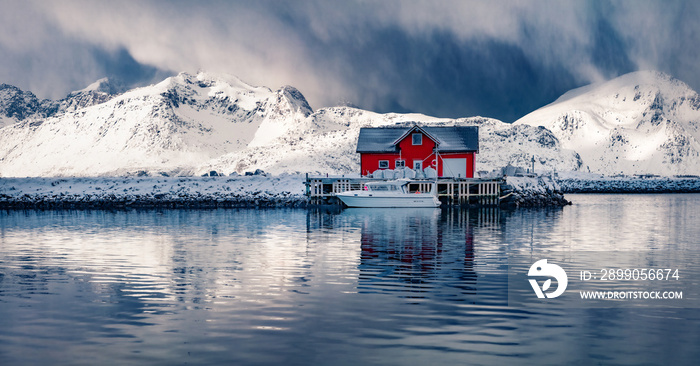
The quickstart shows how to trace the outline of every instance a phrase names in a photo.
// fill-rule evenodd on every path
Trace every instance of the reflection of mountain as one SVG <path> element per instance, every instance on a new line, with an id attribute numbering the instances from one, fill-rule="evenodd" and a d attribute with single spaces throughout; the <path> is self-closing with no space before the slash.
<path id="1" fill-rule="evenodd" d="M 370 209 L 354 209 L 345 211 L 342 215 L 352 215 L 364 217 L 361 224 L 361 252 L 359 282 L 360 290 L 366 292 L 404 292 L 404 296 L 410 298 L 421 298 L 438 293 L 442 296 L 457 301 L 475 302 L 477 275 L 474 266 L 474 238 L 473 234 L 474 220 L 470 220 L 468 210 L 443 211 L 436 209 L 388 209 L 384 210 Z"/>

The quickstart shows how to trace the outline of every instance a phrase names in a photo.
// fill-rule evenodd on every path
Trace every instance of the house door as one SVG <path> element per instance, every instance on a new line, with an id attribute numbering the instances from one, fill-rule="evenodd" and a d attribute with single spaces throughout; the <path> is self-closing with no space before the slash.
<path id="1" fill-rule="evenodd" d="M 467 171 L 467 158 L 454 158 L 452 159 L 442 159 L 442 172 L 443 172 L 442 176 L 447 177 L 456 177 L 467 178 L 466 170 Z"/>

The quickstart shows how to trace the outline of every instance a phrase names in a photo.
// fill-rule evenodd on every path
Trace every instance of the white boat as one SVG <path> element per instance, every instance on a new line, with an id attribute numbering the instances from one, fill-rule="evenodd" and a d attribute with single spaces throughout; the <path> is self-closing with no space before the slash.
<path id="1" fill-rule="evenodd" d="M 431 183 L 431 192 L 418 192 L 412 193 L 408 191 L 409 180 L 395 180 L 397 181 L 373 182 L 364 183 L 363 190 L 354 190 L 338 193 L 337 196 L 343 203 L 349 207 L 377 208 L 382 207 L 440 207 L 440 202 L 436 193 L 436 183 Z"/>

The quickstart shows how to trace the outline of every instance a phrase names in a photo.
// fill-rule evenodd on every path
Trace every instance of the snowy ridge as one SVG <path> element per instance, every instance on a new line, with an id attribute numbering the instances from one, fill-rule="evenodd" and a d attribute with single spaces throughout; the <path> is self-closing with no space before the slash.
<path id="1" fill-rule="evenodd" d="M 0 177 L 55 176 L 201 175 L 213 170 L 226 175 L 261 169 L 269 173 L 359 174 L 359 157 L 355 150 L 360 127 L 418 123 L 426 125 L 479 125 L 480 151 L 476 158 L 476 170 L 489 171 L 510 164 L 527 168 L 534 166 L 535 172 L 556 172 L 587 171 L 608 174 L 644 174 L 679 175 L 700 174 L 700 126 L 700 96 L 684 84 L 666 75 L 654 72 L 636 72 L 607 82 L 570 91 L 553 103 L 526 116 L 512 125 L 493 119 L 477 117 L 455 119 L 437 118 L 419 114 L 381 114 L 345 106 L 313 110 L 299 90 L 287 85 L 275 91 L 268 88 L 252 86 L 231 75 L 200 72 L 196 74 L 181 73 L 157 84 L 123 92 L 109 80 L 102 79 L 58 102 L 39 101 L 32 94 L 7 85 L 0 88 L 0 115 L 8 125 L 0 129 Z"/>
<path id="2" fill-rule="evenodd" d="M 659 174 L 663 175 L 700 174 L 700 98 L 696 92 L 680 81 L 662 73 L 650 71 L 643 71 L 627 74 L 607 82 L 587 86 L 567 92 L 554 102 L 529 114 L 514 123 L 518 125 L 542 126 L 550 130 L 560 141 L 563 148 L 576 151 L 581 157 L 584 170 L 605 174 Z"/>
<path id="3" fill-rule="evenodd" d="M 0 176 L 121 176 L 147 173 L 153 175 L 199 175 L 214 170 L 224 174 L 239 173 L 261 169 L 276 174 L 287 173 L 316 173 L 347 174 L 359 172 L 359 156 L 354 152 L 360 127 L 415 123 L 445 125 L 479 125 L 483 151 L 476 157 L 479 170 L 490 170 L 510 162 L 514 164 L 529 163 L 532 151 L 538 151 L 537 167 L 547 170 L 575 170 L 580 164 L 575 153 L 561 150 L 556 139 L 545 129 L 527 126 L 512 126 L 496 120 L 477 117 L 454 120 L 437 118 L 418 114 L 380 114 L 349 107 L 332 107 L 313 111 L 299 90 L 289 86 L 273 91 L 267 88 L 250 86 L 234 76 L 201 72 L 196 75 L 182 73 L 154 85 L 114 95 L 108 80 L 101 80 L 82 90 L 68 96 L 76 102 L 63 104 L 62 112 L 46 119 L 20 122 L 0 130 Z"/>
<path id="4" fill-rule="evenodd" d="M 349 107 L 335 107 L 322 109 L 311 115 L 304 125 L 299 125 L 296 130 L 290 130 L 289 134 L 264 147 L 253 147 L 223 156 L 196 169 L 197 174 L 213 170 L 227 174 L 233 172 L 239 173 L 260 168 L 273 174 L 306 172 L 340 174 L 359 173 L 359 156 L 355 151 L 360 128 L 394 125 L 404 125 L 409 126 L 415 123 L 434 126 L 479 126 L 481 152 L 477 156 L 476 167 L 482 171 L 490 171 L 510 163 L 516 165 L 530 167 L 533 152 L 537 157 L 535 167 L 538 171 L 562 170 L 567 171 L 579 169 L 580 160 L 576 153 L 560 149 L 557 139 L 544 128 L 525 126 L 515 126 L 493 119 L 479 117 L 465 118 L 453 120 L 436 118 L 418 114 L 379 114 Z"/>
<path id="5" fill-rule="evenodd" d="M 101 78 L 84 89 L 72 92 L 65 98 L 60 101 L 56 114 L 76 111 L 76 110 L 106 102 L 118 95 L 124 91 L 123 87 L 122 87 L 108 78 Z"/>
<path id="6" fill-rule="evenodd" d="M 23 121 L 34 121 L 41 120 L 94 105 L 106 102 L 123 91 L 122 87 L 107 78 L 102 78 L 82 90 L 71 92 L 65 98 L 58 101 L 40 100 L 32 93 L 7 84 L 0 85 L 0 128 Z"/>
<path id="7" fill-rule="evenodd" d="M 0 176 L 84 176 L 123 175 L 140 171 L 171 174 L 191 174 L 193 166 L 230 152 L 239 150 L 258 140 L 264 140 L 285 133 L 297 119 L 303 119 L 311 112 L 306 101 L 291 101 L 287 98 L 295 96 L 294 91 L 287 88 L 276 92 L 263 88 L 252 87 L 234 78 L 223 79 L 203 72 L 195 76 L 182 73 L 153 86 L 132 90 L 102 103 L 70 111 L 41 121 L 21 122 L 0 129 Z"/>
<path id="8" fill-rule="evenodd" d="M 23 91 L 17 87 L 5 84 L 0 84 L 0 128 L 16 123 L 20 121 L 42 119 L 54 114 L 58 108 L 58 103 L 48 100 L 40 100 L 32 93 L 27 91 Z"/>

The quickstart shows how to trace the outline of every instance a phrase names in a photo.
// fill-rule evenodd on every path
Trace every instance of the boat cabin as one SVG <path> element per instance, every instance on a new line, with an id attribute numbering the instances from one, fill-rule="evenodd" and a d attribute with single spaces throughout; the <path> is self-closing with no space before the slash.
<path id="1" fill-rule="evenodd" d="M 363 190 L 373 192 L 392 192 L 405 193 L 405 186 L 410 182 L 406 181 L 393 181 L 389 182 L 368 182 L 364 184 Z"/>
<path id="2" fill-rule="evenodd" d="M 479 151 L 478 126 L 439 126 L 431 127 L 414 125 L 407 127 L 393 126 L 389 127 L 361 128 L 356 151 L 361 154 L 361 175 L 366 176 L 383 171 L 400 171 L 406 168 L 412 169 L 421 175 L 427 176 L 430 171 L 440 177 L 473 178 L 475 171 L 475 155 Z"/>

